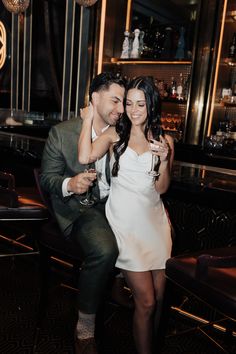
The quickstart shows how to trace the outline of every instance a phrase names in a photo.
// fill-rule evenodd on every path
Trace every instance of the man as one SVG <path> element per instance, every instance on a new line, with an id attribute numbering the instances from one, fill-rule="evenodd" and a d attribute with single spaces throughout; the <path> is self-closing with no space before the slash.
<path id="1" fill-rule="evenodd" d="M 76 354 L 97 354 L 94 337 L 95 321 L 95 316 L 102 299 L 110 275 L 113 269 L 118 254 L 118 250 L 115 238 L 106 220 L 104 210 L 106 198 L 109 192 L 108 175 L 106 171 L 106 156 L 100 160 L 96 168 L 100 170 L 102 176 L 95 182 L 96 177 L 95 173 L 84 172 L 84 167 L 78 163 L 77 144 L 81 128 L 81 119 L 75 118 L 52 127 L 43 152 L 41 171 L 41 187 L 50 194 L 53 209 L 58 223 L 66 238 L 75 240 L 78 245 L 78 252 L 82 252 L 83 264 L 79 278 L 79 314 L 76 329 Z M 109 73 L 103 73 L 96 76 L 91 83 L 89 95 L 94 107 L 94 115 L 92 139 L 99 135 L 110 125 L 114 125 L 124 110 L 123 103 L 125 88 L 124 81 Z M 91 208 L 81 205 L 80 201 L 86 191 L 91 188 L 93 193 L 98 192 L 97 183 L 99 188 L 98 202 Z"/>

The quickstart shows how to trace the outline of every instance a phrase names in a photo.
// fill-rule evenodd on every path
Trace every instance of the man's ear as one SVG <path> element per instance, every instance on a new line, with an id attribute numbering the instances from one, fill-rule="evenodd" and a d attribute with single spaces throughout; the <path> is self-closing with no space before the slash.
<path id="1" fill-rule="evenodd" d="M 92 102 L 95 107 L 98 103 L 99 101 L 99 94 L 97 92 L 93 92 L 92 95 Z"/>

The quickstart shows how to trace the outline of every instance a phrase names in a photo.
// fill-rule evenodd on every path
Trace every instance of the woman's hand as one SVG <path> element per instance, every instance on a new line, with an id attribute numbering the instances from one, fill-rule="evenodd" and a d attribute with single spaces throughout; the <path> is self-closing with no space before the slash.
<path id="1" fill-rule="evenodd" d="M 93 106 L 91 102 L 90 102 L 88 106 L 80 109 L 80 116 L 82 120 L 89 120 L 93 121 L 94 112 L 93 111 Z"/>
<path id="2" fill-rule="evenodd" d="M 168 141 L 162 136 L 160 136 L 160 141 L 154 140 L 155 139 L 150 139 L 150 147 L 152 154 L 153 154 L 160 157 L 160 161 L 168 161 L 170 154 L 170 149 Z"/>

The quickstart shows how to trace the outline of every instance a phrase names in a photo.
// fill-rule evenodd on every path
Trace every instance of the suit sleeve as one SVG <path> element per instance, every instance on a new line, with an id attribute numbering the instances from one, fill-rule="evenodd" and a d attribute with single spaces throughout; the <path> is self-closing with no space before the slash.
<path id="1" fill-rule="evenodd" d="M 50 129 L 49 135 L 44 148 L 41 165 L 41 170 L 40 183 L 43 189 L 50 194 L 54 194 L 63 199 L 62 190 L 62 184 L 64 180 L 67 176 L 64 175 L 65 168 L 66 166 L 64 157 L 62 153 L 62 139 L 60 135 L 60 130 L 55 126 Z"/>

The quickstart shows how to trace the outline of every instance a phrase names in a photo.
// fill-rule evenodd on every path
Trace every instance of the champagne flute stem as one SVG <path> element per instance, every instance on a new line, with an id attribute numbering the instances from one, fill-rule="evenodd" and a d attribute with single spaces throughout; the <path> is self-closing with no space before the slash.
<path id="1" fill-rule="evenodd" d="M 151 167 L 151 171 L 154 171 L 155 163 L 155 157 L 152 153 L 152 160 Z"/>
<path id="2" fill-rule="evenodd" d="M 83 199 L 80 200 L 80 203 L 83 205 L 88 206 L 92 206 L 94 203 L 94 201 L 91 196 L 91 187 L 89 186 Z M 91 167 L 90 163 L 84 171 L 85 172 L 95 172 L 94 168 L 91 168 Z"/>
<path id="3" fill-rule="evenodd" d="M 90 187 L 89 187 L 86 193 L 86 199 L 90 199 L 91 194 Z"/>

